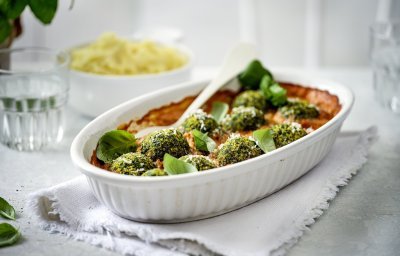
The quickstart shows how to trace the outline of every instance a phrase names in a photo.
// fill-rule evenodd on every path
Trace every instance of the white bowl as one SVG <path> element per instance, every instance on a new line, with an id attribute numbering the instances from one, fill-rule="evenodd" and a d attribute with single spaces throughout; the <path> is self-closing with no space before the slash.
<path id="1" fill-rule="evenodd" d="M 204 218 L 221 214 L 249 204 L 267 196 L 292 182 L 307 172 L 325 156 L 332 146 L 343 122 L 347 116 L 353 104 L 353 95 L 351 91 L 342 85 L 331 81 L 320 80 L 313 77 L 292 74 L 282 71 L 273 71 L 274 75 L 278 81 L 295 83 L 325 90 L 339 97 L 342 108 L 336 116 L 320 128 L 308 135 L 288 145 L 258 157 L 235 164 L 202 172 L 171 176 L 157 177 L 139 177 L 122 175 L 106 171 L 90 164 L 89 160 L 100 136 L 107 131 L 114 129 L 120 124 L 128 121 L 134 117 L 140 117 L 152 109 L 180 100 L 189 95 L 194 95 L 207 85 L 207 82 L 188 83 L 173 87 L 137 98 L 120 105 L 101 115 L 85 127 L 75 138 L 71 147 L 71 156 L 74 163 L 87 178 L 89 184 L 96 198 L 116 214 L 125 218 L 145 222 L 181 222 Z"/>
<path id="2" fill-rule="evenodd" d="M 188 62 L 183 66 L 177 69 L 156 74 L 136 75 L 101 75 L 78 71 L 70 69 L 69 73 L 70 91 L 69 103 L 74 109 L 87 116 L 94 117 L 119 104 L 147 93 L 150 93 L 163 88 L 190 80 L 191 72 L 194 60 L 194 56 L 191 50 L 184 46 L 179 44 L 169 45 L 180 51 L 188 57 Z M 84 45 L 73 47 L 78 48 Z"/>

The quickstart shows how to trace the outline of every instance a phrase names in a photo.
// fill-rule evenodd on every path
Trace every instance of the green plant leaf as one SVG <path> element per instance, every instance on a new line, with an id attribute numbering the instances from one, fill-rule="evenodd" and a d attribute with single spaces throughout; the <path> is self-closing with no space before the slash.
<path id="1" fill-rule="evenodd" d="M 219 122 L 223 119 L 228 112 L 229 110 L 229 106 L 228 104 L 223 102 L 215 101 L 214 103 L 213 101 L 212 107 L 211 114 L 216 121 Z"/>
<path id="2" fill-rule="evenodd" d="M 212 139 L 205 134 L 201 132 L 198 130 L 193 130 L 192 133 L 194 137 L 194 139 L 195 145 L 198 150 L 207 152 L 211 152 L 216 148 L 216 144 L 213 139 Z"/>
<path id="3" fill-rule="evenodd" d="M 36 17 L 38 19 L 44 24 L 50 24 L 54 17 L 57 9 L 58 1 L 56 0 L 28 0 L 29 6 L 33 13 Z"/>
<path id="4" fill-rule="evenodd" d="M 283 88 L 276 82 L 269 77 L 268 76 L 264 76 L 261 81 L 260 86 L 260 88 L 266 99 L 274 106 L 278 107 L 284 105 L 287 101 L 287 91 Z"/>
<path id="5" fill-rule="evenodd" d="M 275 83 L 274 80 L 270 79 L 272 78 L 268 76 L 264 76 L 261 81 L 260 84 L 260 88 L 261 90 L 264 95 L 264 97 L 268 100 L 272 97 L 272 93 L 269 89 L 270 86 L 274 83 Z"/>
<path id="6" fill-rule="evenodd" d="M 12 29 L 10 24 L 7 18 L 5 17 L 0 15 L 0 43 L 2 43 L 10 36 L 11 32 Z"/>
<path id="7" fill-rule="evenodd" d="M 176 158 L 167 153 L 165 153 L 163 161 L 164 169 L 168 174 L 169 175 L 176 175 L 180 174 L 196 172 L 198 171 L 195 166 L 192 165 Z"/>
<path id="8" fill-rule="evenodd" d="M 287 101 L 287 93 L 286 89 L 283 88 L 277 83 L 274 84 L 270 86 L 270 92 L 271 90 L 273 97 L 272 95 L 271 101 L 272 105 L 279 107 L 280 106 L 284 105 Z"/>
<path id="9" fill-rule="evenodd" d="M 275 143 L 273 139 L 273 134 L 272 130 L 268 129 L 261 129 L 253 132 L 253 136 L 256 141 L 258 146 L 266 153 L 276 149 L 276 147 Z"/>
<path id="10" fill-rule="evenodd" d="M 135 152 L 137 148 L 136 140 L 134 136 L 130 133 L 124 130 L 115 130 L 105 133 L 99 140 L 98 145 L 96 149 L 96 154 L 97 158 L 106 163 L 109 163 L 121 155 L 130 152 Z"/>
<path id="11" fill-rule="evenodd" d="M 1 197 L 0 198 L 0 215 L 8 219 L 15 220 L 15 215 L 16 217 L 15 210 L 6 200 Z"/>
<path id="12" fill-rule="evenodd" d="M 255 90 L 259 89 L 261 80 L 264 76 L 268 76 L 272 79 L 274 78 L 273 77 L 271 73 L 266 69 L 263 66 L 259 60 L 252 60 L 246 68 L 242 73 L 240 73 L 238 77 L 239 81 L 244 88 Z"/>
<path id="13" fill-rule="evenodd" d="M 0 11 L 9 19 L 15 19 L 21 15 L 27 4 L 27 0 L 0 0 Z"/>
<path id="14" fill-rule="evenodd" d="M 0 226 L 0 247 L 11 245 L 17 242 L 19 239 L 21 235 L 20 232 L 11 225 L 7 223 L 1 223 Z"/>

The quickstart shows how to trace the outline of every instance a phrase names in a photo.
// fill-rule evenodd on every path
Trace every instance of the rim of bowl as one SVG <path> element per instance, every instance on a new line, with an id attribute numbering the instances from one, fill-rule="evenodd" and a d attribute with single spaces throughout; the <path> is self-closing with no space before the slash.
<path id="1" fill-rule="evenodd" d="M 209 82 L 209 79 L 200 81 L 188 82 L 141 96 L 121 104 L 102 114 L 83 128 L 74 139 L 71 145 L 70 154 L 72 160 L 76 166 L 83 170 L 84 174 L 89 173 L 94 176 L 112 181 L 146 183 L 156 183 L 171 182 L 174 180 L 191 179 L 196 177 L 212 175 L 216 173 L 223 173 L 232 168 L 239 168 L 244 165 L 251 164 L 263 158 L 272 158 L 279 157 L 283 151 L 288 151 L 289 149 L 301 146 L 304 142 L 311 141 L 313 138 L 321 135 L 329 128 L 347 117 L 354 103 L 354 93 L 347 87 L 341 83 L 326 79 L 320 78 L 310 75 L 299 74 L 291 71 L 274 71 L 273 73 L 287 78 L 277 80 L 284 82 L 298 83 L 300 85 L 304 85 L 313 88 L 317 87 L 316 84 L 328 84 L 321 90 L 327 90 L 333 87 L 337 92 L 341 91 L 344 96 L 340 97 L 337 95 L 342 106 L 341 110 L 330 120 L 324 125 L 313 132 L 287 145 L 262 155 L 234 164 L 211 169 L 204 172 L 189 173 L 182 175 L 177 175 L 153 177 L 132 176 L 113 173 L 90 164 L 83 154 L 83 148 L 89 138 L 86 132 L 97 126 L 96 121 L 112 115 L 117 111 L 124 106 L 129 105 L 134 101 L 144 101 L 157 95 L 176 90 L 182 87 L 192 86 L 194 87 Z M 299 79 L 307 80 L 312 80 L 312 83 L 306 85 L 304 82 L 295 82 Z"/>
<path id="2" fill-rule="evenodd" d="M 194 64 L 195 58 L 193 51 L 188 47 L 180 43 L 175 44 L 171 43 L 166 43 L 152 40 L 158 44 L 175 48 L 182 53 L 187 57 L 187 62 L 182 66 L 178 68 L 170 70 L 157 73 L 147 74 L 118 75 L 111 75 L 99 74 L 81 71 L 73 69 L 68 66 L 68 71 L 72 74 L 78 75 L 83 77 L 92 78 L 108 79 L 113 80 L 117 79 L 121 80 L 126 79 L 147 79 L 155 77 L 170 76 L 187 71 L 187 70 L 191 69 Z M 84 46 L 90 44 L 90 42 L 86 42 L 88 43 L 83 43 L 67 49 L 65 51 L 72 61 L 72 59 L 70 56 L 73 49 L 76 49 Z"/>
<path id="3" fill-rule="evenodd" d="M 60 63 L 58 60 L 53 67 L 41 70 L 35 71 L 19 71 L 7 70 L 0 68 L 0 74 L 12 74 L 16 75 L 35 74 L 42 74 L 52 72 L 55 70 L 63 68 L 68 68 L 68 66 L 70 62 L 70 56 L 67 51 L 62 50 L 58 50 L 45 47 L 20 47 L 16 48 L 8 48 L 0 49 L 0 55 L 9 53 L 10 54 L 14 53 L 35 52 L 42 54 L 52 54 L 57 61 L 58 59 L 59 55 L 60 56 L 62 57 L 62 61 Z"/>

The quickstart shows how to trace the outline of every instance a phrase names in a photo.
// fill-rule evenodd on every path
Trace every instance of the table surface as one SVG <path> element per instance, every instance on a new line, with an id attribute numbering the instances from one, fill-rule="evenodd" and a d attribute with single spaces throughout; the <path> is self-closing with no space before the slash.
<path id="1" fill-rule="evenodd" d="M 355 92 L 356 100 L 353 110 L 343 126 L 343 130 L 363 130 L 372 125 L 378 126 L 379 137 L 371 148 L 368 161 L 346 187 L 342 188 L 323 215 L 306 231 L 297 244 L 290 251 L 288 255 L 399 255 L 400 247 L 400 116 L 382 108 L 373 100 L 372 77 L 370 69 L 327 69 L 329 70 L 306 71 L 322 77 L 335 79 L 347 85 Z M 78 176 L 79 172 L 74 168 L 69 156 L 69 148 L 73 138 L 90 120 L 68 108 L 67 115 L 67 127 L 64 140 L 55 148 L 37 152 L 17 152 L 0 145 L 0 194 L 14 206 L 18 213 L 17 222 L 9 222 L 20 228 L 23 236 L 18 244 L 0 249 L 0 255 L 92 255 L 117 255 L 116 253 L 92 246 L 82 242 L 78 242 L 61 235 L 49 234 L 39 228 L 24 207 L 27 195 L 31 192 L 63 182 Z M 194 75 L 194 79 L 213 74 L 212 69 L 199 69 Z"/>

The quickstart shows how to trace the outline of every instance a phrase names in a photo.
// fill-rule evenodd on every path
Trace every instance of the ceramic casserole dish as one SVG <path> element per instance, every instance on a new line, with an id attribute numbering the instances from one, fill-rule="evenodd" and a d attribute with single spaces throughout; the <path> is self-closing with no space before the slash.
<path id="1" fill-rule="evenodd" d="M 338 96 L 341 106 L 339 113 L 321 127 L 308 135 L 290 144 L 263 155 L 238 163 L 202 172 L 170 176 L 152 177 L 142 177 L 123 175 L 106 171 L 90 164 L 90 158 L 100 137 L 107 131 L 114 129 L 120 124 L 127 122 L 133 118 L 139 118 L 144 115 L 150 110 L 182 99 L 187 96 L 198 94 L 206 85 L 208 81 L 186 83 L 148 94 L 124 103 L 106 112 L 94 120 L 81 130 L 74 140 L 71 147 L 71 156 L 74 163 L 77 167 L 87 178 L 89 185 L 97 199 L 117 215 L 133 220 L 145 222 L 174 223 L 199 219 L 214 216 L 231 211 L 252 203 L 265 197 L 296 180 L 321 161 L 331 148 L 340 130 L 342 123 L 348 115 L 354 101 L 352 92 L 344 86 L 338 83 L 283 70 L 272 70 L 277 81 L 297 84 L 328 91 L 332 94 Z M 235 90 L 235 81 L 225 86 Z"/>

